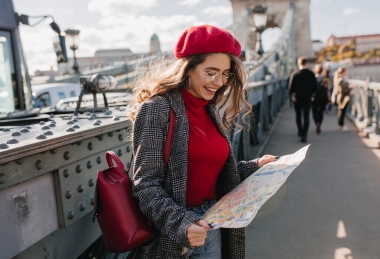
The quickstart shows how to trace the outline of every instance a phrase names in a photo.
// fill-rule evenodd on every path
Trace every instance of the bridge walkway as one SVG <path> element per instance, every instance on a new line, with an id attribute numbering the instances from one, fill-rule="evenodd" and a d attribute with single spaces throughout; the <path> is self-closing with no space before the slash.
<path id="1" fill-rule="evenodd" d="M 311 115 L 308 141 L 311 145 L 305 160 L 290 176 L 287 181 L 279 190 L 260 210 L 256 217 L 247 229 L 247 241 L 246 258 L 253 259 L 369 259 L 380 258 L 380 150 L 375 148 L 359 134 L 354 125 L 347 119 L 346 124 L 351 131 L 345 132 L 339 132 L 335 114 L 325 116 L 321 134 L 317 136 Z M 296 127 L 294 110 L 286 104 L 281 117 L 264 152 L 266 154 L 283 155 L 292 153 L 305 145 L 298 140 Z"/>

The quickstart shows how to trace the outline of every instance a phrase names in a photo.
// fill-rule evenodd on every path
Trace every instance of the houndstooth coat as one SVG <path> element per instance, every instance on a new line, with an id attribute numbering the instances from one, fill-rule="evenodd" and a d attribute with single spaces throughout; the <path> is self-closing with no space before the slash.
<path id="1" fill-rule="evenodd" d="M 150 243 L 135 250 L 132 258 L 144 259 L 159 258 L 167 259 L 172 258 L 188 258 L 187 251 L 190 246 L 186 234 L 187 227 L 201 218 L 197 215 L 186 210 L 186 197 L 189 129 L 189 124 L 183 100 L 179 90 L 160 96 L 156 96 L 142 103 L 138 110 L 133 128 L 133 151 L 135 155 L 133 185 L 133 194 L 139 201 L 139 205 L 143 214 L 153 221 L 157 231 L 157 237 Z M 250 175 L 258 169 L 257 160 L 235 163 L 231 148 L 229 132 L 222 127 L 219 115 L 215 107 L 209 104 L 207 110 L 214 123 L 228 142 L 230 148 L 230 152 L 224 167 L 218 178 L 216 194 L 218 198 L 229 192 Z M 245 228 L 239 229 L 222 229 L 222 240 L 223 258 L 245 258 Z M 163 157 L 162 152 L 169 126 L 170 108 L 175 112 L 176 117 L 172 148 L 168 164 L 168 170 L 164 172 Z"/>

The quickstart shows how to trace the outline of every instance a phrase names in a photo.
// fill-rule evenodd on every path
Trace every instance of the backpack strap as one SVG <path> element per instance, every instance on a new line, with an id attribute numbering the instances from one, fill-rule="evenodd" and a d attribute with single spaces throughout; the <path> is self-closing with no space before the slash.
<path id="1" fill-rule="evenodd" d="M 165 144 L 163 150 L 163 154 L 164 168 L 165 172 L 168 168 L 168 161 L 170 156 L 173 139 L 174 134 L 175 122 L 175 114 L 172 108 L 170 110 L 170 114 L 169 127 L 167 136 Z M 126 170 L 127 174 L 129 174 L 129 171 L 131 167 L 133 159 L 134 157 L 132 152 L 131 160 Z"/>

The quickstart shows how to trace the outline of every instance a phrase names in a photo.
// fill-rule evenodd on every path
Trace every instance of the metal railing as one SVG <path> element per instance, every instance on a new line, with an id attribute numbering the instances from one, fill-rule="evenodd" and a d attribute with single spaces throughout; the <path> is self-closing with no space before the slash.
<path id="1" fill-rule="evenodd" d="M 379 145 L 380 143 L 380 83 L 358 80 L 349 80 L 350 85 L 354 86 L 352 93 L 351 103 L 350 110 L 350 115 L 354 120 L 359 129 L 364 130 L 369 134 L 374 133 L 379 139 Z"/>

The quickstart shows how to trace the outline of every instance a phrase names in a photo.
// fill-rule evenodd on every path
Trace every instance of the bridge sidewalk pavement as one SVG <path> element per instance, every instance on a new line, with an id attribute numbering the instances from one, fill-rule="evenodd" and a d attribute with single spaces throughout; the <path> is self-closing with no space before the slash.
<path id="1" fill-rule="evenodd" d="M 287 181 L 280 189 L 260 210 L 256 217 L 247 229 L 246 258 L 254 259 L 380 259 L 380 151 L 373 148 L 359 135 L 355 127 L 350 121 L 346 119 L 346 124 L 349 128 L 350 132 L 339 132 L 335 115 L 325 115 L 321 135 L 316 135 L 315 127 L 311 117 L 308 141 L 311 145 L 305 160 L 290 176 Z M 296 128 L 294 110 L 286 107 L 280 120 L 264 152 L 266 154 L 283 155 L 292 153 L 305 145 L 299 141 Z"/>

